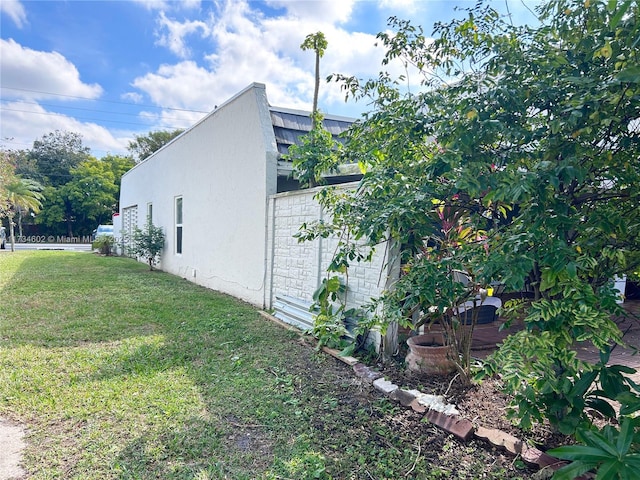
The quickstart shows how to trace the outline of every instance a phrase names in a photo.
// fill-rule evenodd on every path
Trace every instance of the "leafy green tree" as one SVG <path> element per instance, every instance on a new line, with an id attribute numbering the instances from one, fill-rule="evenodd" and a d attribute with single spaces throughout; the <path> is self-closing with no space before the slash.
<path id="1" fill-rule="evenodd" d="M 339 153 L 341 146 L 324 127 L 323 116 L 318 109 L 318 100 L 320 80 L 319 65 L 320 58 L 323 56 L 328 44 L 322 31 L 308 35 L 300 46 L 301 50 L 315 50 L 315 80 L 313 106 L 311 117 L 312 123 L 310 132 L 302 137 L 300 145 L 292 145 L 289 149 L 285 159 L 292 161 L 294 175 L 299 181 L 302 186 L 311 187 L 321 184 L 323 180 L 323 173 L 335 170 L 340 162 Z"/>
<path id="2" fill-rule="evenodd" d="M 81 218 L 89 221 L 93 225 L 110 221 L 112 215 L 117 209 L 120 187 L 120 180 L 122 176 L 133 164 L 132 160 L 127 157 L 108 156 L 102 159 L 93 159 L 83 162 L 71 171 L 72 179 L 65 187 L 70 201 L 79 223 Z"/>
<path id="3" fill-rule="evenodd" d="M 35 141 L 31 150 L 17 151 L 11 152 L 16 174 L 23 178 L 36 181 L 48 189 L 43 201 L 42 218 L 37 216 L 33 219 L 28 216 L 24 216 L 22 210 L 19 206 L 16 213 L 20 230 L 22 230 L 22 220 L 26 217 L 29 221 L 49 226 L 49 234 L 58 234 L 65 233 L 70 234 L 73 216 L 70 203 L 66 197 L 60 195 L 66 190 L 64 186 L 71 181 L 72 176 L 71 171 L 82 162 L 91 158 L 89 154 L 89 148 L 82 145 L 82 138 L 78 133 L 66 132 L 56 130 Z M 69 223 L 64 227 L 55 224 L 54 220 L 61 222 L 69 218 Z M 52 202 L 58 207 L 49 213 L 49 206 Z M 67 215 L 61 214 L 63 210 Z"/>
<path id="4" fill-rule="evenodd" d="M 284 158 L 292 162 L 294 175 L 303 187 L 311 187 L 322 184 L 324 180 L 323 173 L 336 171 L 341 161 L 342 146 L 323 125 L 323 115 L 317 111 L 312 113 L 313 123 L 312 129 L 306 134 L 301 137 L 301 142 L 290 146 L 287 154 Z"/>
<path id="5" fill-rule="evenodd" d="M 626 259 L 640 250 L 640 163 L 637 158 L 640 141 L 638 99 L 640 95 L 639 49 L 640 19 L 638 2 L 551 0 L 540 6 L 540 26 L 519 28 L 482 3 L 470 8 L 465 18 L 435 25 L 435 41 L 427 40 L 421 28 L 393 18 L 390 24 L 396 32 L 378 35 L 387 50 L 384 65 L 398 60 L 422 73 L 422 90 L 401 91 L 402 81 L 382 72 L 377 78 L 363 82 L 353 77 L 336 76 L 349 96 L 370 101 L 374 109 L 352 130 L 345 154 L 366 172 L 356 193 L 323 192 L 319 198 L 332 213 L 333 223 L 306 226 L 301 239 L 348 231 L 350 239 L 366 239 L 371 248 L 387 240 L 398 247 L 400 260 L 413 268 L 429 260 L 430 240 L 438 231 L 432 220 L 438 205 L 467 212 L 471 228 L 485 232 L 476 249 L 459 257 L 480 286 L 497 279 L 513 290 L 532 289 L 535 298 L 523 305 L 525 330 L 507 339 L 489 366 L 489 372 L 500 372 L 515 398 L 522 424 L 546 420 L 566 434 L 590 422 L 584 410 L 586 390 L 577 382 L 596 367 L 577 358 L 576 342 L 588 342 L 603 351 L 621 340 L 621 333 L 611 318 L 621 312 L 610 279 L 629 270 Z M 353 261 L 369 258 L 369 253 L 344 242 L 331 267 L 344 269 Z M 400 302 L 390 302 L 378 319 L 384 329 L 391 319 L 410 313 Z M 421 301 L 419 285 L 396 283 L 398 299 Z M 434 306 L 427 301 L 420 305 L 424 310 Z"/>
<path id="6" fill-rule="evenodd" d="M 9 208 L 8 196 L 6 186 L 12 181 L 15 174 L 15 167 L 12 158 L 11 152 L 3 149 L 0 152 L 0 218 L 5 217 Z"/>
<path id="7" fill-rule="evenodd" d="M 39 183 L 29 179 L 24 179 L 17 176 L 12 177 L 14 178 L 9 179 L 9 183 L 4 187 L 8 205 L 8 216 L 10 233 L 11 250 L 14 251 L 15 239 L 14 218 L 20 208 L 27 211 L 32 211 L 36 213 L 41 209 L 43 197 L 42 192 L 42 187 Z"/>
<path id="8" fill-rule="evenodd" d="M 115 176 L 109 167 L 100 160 L 94 159 L 83 162 L 71 171 L 72 180 L 66 184 L 64 188 L 76 217 L 76 223 L 81 224 L 90 220 L 92 224 L 99 223 L 104 223 L 111 218 L 115 202 L 115 196 L 118 191 Z"/>
<path id="9" fill-rule="evenodd" d="M 117 212 L 119 209 L 119 202 L 122 176 L 128 171 L 135 166 L 135 162 L 131 157 L 127 156 L 107 155 L 100 160 L 112 171 L 117 186 L 117 190 L 115 194 L 115 201 L 113 207 L 113 211 Z"/>
<path id="10" fill-rule="evenodd" d="M 135 163 L 140 163 L 172 140 L 181 134 L 185 130 L 179 129 L 172 131 L 152 131 L 145 135 L 134 135 L 134 140 L 129 142 L 128 149 L 135 161 Z"/>
<path id="11" fill-rule="evenodd" d="M 11 156 L 15 169 L 15 173 L 23 178 L 30 178 L 35 179 L 39 177 L 35 159 L 31 155 L 31 150 L 11 150 L 7 152 Z"/>
<path id="12" fill-rule="evenodd" d="M 126 157 L 109 155 L 101 159 L 91 158 L 82 162 L 70 171 L 71 180 L 63 185 L 57 187 L 46 187 L 46 199 L 41 215 L 36 219 L 38 223 L 46 225 L 52 233 L 71 236 L 75 233 L 82 233 L 87 234 L 93 230 L 97 224 L 110 222 L 113 212 L 118 210 L 118 204 L 121 176 L 134 165 L 131 157 Z"/>
<path id="13" fill-rule="evenodd" d="M 56 187 L 63 185 L 71 180 L 71 170 L 82 162 L 90 158 L 90 149 L 82 144 L 82 136 L 77 133 L 56 130 L 35 141 L 32 148 L 29 152 L 29 157 L 20 163 L 21 169 L 27 169 L 24 174 L 46 186 L 50 185 Z"/>
<path id="14" fill-rule="evenodd" d="M 9 175 L 13 180 L 13 176 L 16 175 L 21 178 L 30 178 L 34 177 L 33 173 L 35 170 L 35 162 L 29 158 L 29 151 L 23 150 L 3 150 L 1 154 L 3 158 L 3 165 L 9 168 L 0 180 L 0 189 L 5 185 L 10 184 Z M 23 232 L 23 223 L 33 221 L 31 216 L 25 215 L 26 213 L 22 207 L 18 206 L 15 213 L 14 217 L 17 223 L 18 231 L 18 236 L 22 238 Z M 0 218 L 7 215 L 8 206 L 5 202 L 4 206 L 0 206 Z M 5 198 L 6 203 L 6 195 L 0 192 L 0 198 Z"/>
<path id="15" fill-rule="evenodd" d="M 23 210 L 19 206 L 15 214 L 21 231 L 23 217 L 46 227 L 47 234 L 73 236 L 74 232 L 88 234 L 94 229 L 96 224 L 109 222 L 113 212 L 117 211 L 120 188 L 120 181 L 123 174 L 135 165 L 131 157 L 110 155 L 97 160 L 89 155 L 89 149 L 83 146 L 81 136 L 75 133 L 55 131 L 34 142 L 34 148 L 30 150 L 3 152 L 3 156 L 15 167 L 15 174 L 26 179 L 39 180 L 44 187 L 41 213 L 33 219 L 23 215 Z"/>
<path id="16" fill-rule="evenodd" d="M 73 236 L 75 217 L 68 194 L 68 190 L 65 185 L 59 187 L 45 186 L 43 192 L 45 198 L 41 212 L 35 219 L 36 224 L 45 226 L 49 235 L 62 235 Z"/>
<path id="17" fill-rule="evenodd" d="M 150 270 L 153 270 L 153 266 L 157 263 L 160 254 L 164 246 L 165 238 L 164 233 L 161 227 L 157 227 L 149 220 L 142 230 L 136 227 L 133 237 L 132 245 L 129 249 L 130 255 L 143 258 L 147 261 Z"/>
<path id="18" fill-rule="evenodd" d="M 548 25 L 529 33 L 530 43 L 525 50 L 509 46 L 488 62 L 489 72 L 498 84 L 492 97 L 500 100 L 491 110 L 480 103 L 468 124 L 476 127 L 473 135 L 488 135 L 493 128 L 490 121 L 497 120 L 509 134 L 508 143 L 498 144 L 509 153 L 501 160 L 494 190 L 484 195 L 484 201 L 517 203 L 518 213 L 504 229 L 496 231 L 487 268 L 505 278 L 510 284 L 518 287 L 527 275 L 536 295 L 525 319 L 525 330 L 507 340 L 493 364 L 507 380 L 509 388 L 517 393 L 518 413 L 525 421 L 546 419 L 566 434 L 587 420 L 580 402 L 571 397 L 580 372 L 594 368 L 576 358 L 575 343 L 586 340 L 603 351 L 620 340 L 621 335 L 610 316 L 619 312 L 609 279 L 626 272 L 625 253 L 639 251 L 640 226 L 636 220 L 640 213 L 640 193 L 636 187 L 640 178 L 640 167 L 637 157 L 639 138 L 637 98 L 640 93 L 640 74 L 636 41 L 640 36 L 638 2 L 586 2 L 552 1 L 542 8 L 541 15 Z M 515 128 L 507 129 L 507 117 Z M 473 192 L 478 197 L 482 191 L 476 188 Z M 488 141 L 470 148 L 484 147 Z"/>

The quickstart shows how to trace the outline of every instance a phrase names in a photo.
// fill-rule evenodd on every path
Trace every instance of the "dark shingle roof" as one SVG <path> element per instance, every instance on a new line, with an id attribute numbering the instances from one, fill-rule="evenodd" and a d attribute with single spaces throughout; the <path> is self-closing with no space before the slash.
<path id="1" fill-rule="evenodd" d="M 300 137 L 309 132 L 312 124 L 311 120 L 310 113 L 306 112 L 271 107 L 270 110 L 272 123 L 277 144 L 278 151 L 280 155 L 286 154 L 290 145 L 300 143 Z M 343 117 L 338 117 L 326 115 L 323 121 L 325 128 L 336 138 L 350 126 L 356 120 Z"/>

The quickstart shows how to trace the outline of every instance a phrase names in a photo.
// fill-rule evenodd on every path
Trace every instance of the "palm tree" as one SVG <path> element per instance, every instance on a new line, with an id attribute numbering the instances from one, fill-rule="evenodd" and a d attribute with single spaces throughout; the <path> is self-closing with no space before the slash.
<path id="1" fill-rule="evenodd" d="M 312 117 L 313 127 L 315 127 L 317 120 L 315 116 L 318 109 L 318 101 L 320 78 L 320 69 L 319 65 L 320 59 L 323 56 L 328 44 L 323 32 L 316 32 L 318 33 L 308 35 L 300 46 L 303 51 L 310 50 L 315 50 L 315 82 L 313 102 L 313 112 L 314 116 Z"/>
<path id="2" fill-rule="evenodd" d="M 37 214 L 40 211 L 44 197 L 40 192 L 44 189 L 40 183 L 30 179 L 25 179 L 18 176 L 14 176 L 5 187 L 5 193 L 8 204 L 8 210 L 7 214 L 9 221 L 11 248 L 12 253 L 15 249 L 14 246 L 15 242 L 14 227 L 14 218 L 17 212 L 23 210 L 28 211 L 30 210 Z"/>
<path id="3" fill-rule="evenodd" d="M 303 51 L 312 50 L 315 52 L 315 81 L 312 113 L 311 118 L 312 125 L 311 126 L 310 139 L 326 137 L 323 135 L 323 116 L 318 110 L 318 102 L 320 82 L 320 59 L 323 55 L 328 45 L 326 38 L 322 31 L 316 33 L 307 35 L 304 41 L 300 46 Z M 318 183 L 314 174 L 309 177 L 308 186 L 313 188 Z M 312 170 L 318 162 L 317 155 L 314 155 L 315 159 L 312 160 Z M 312 139 L 310 145 L 313 150 L 315 146 Z M 328 133 L 329 139 L 332 137 Z"/>

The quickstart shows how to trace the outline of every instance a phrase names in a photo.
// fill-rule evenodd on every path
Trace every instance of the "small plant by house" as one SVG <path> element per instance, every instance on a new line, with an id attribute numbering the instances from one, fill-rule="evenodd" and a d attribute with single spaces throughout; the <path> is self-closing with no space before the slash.
<path id="1" fill-rule="evenodd" d="M 424 231 L 425 235 L 401 251 L 402 263 L 400 278 L 377 301 L 380 305 L 378 319 L 379 324 L 384 328 L 392 322 L 415 331 L 422 326 L 442 332 L 443 344 L 453 347 L 453 363 L 466 381 L 471 380 L 471 344 L 479 308 L 487 297 L 487 290 L 478 277 L 479 266 L 486 255 L 484 231 L 466 213 L 466 209 L 452 206 L 446 202 L 433 200 L 429 210 L 425 209 L 427 220 L 431 224 Z"/>
<path id="2" fill-rule="evenodd" d="M 165 236 L 161 227 L 154 226 L 152 222 L 148 221 L 145 225 L 143 229 L 136 227 L 132 240 L 132 245 L 129 249 L 129 254 L 136 257 L 145 259 L 149 266 L 149 269 L 152 270 L 159 260 L 160 254 L 164 248 Z"/>
<path id="3" fill-rule="evenodd" d="M 313 296 L 314 302 L 310 309 L 314 314 L 314 324 L 310 332 L 318 341 L 317 348 L 326 347 L 340 349 L 344 355 L 351 355 L 357 348 L 361 347 L 366 337 L 366 332 L 363 331 L 364 324 L 364 312 L 356 308 L 346 308 L 345 298 L 347 287 L 337 275 L 325 277 Z"/>
<path id="4" fill-rule="evenodd" d="M 92 243 L 92 249 L 97 250 L 100 254 L 108 256 L 112 255 L 115 242 L 115 238 L 111 235 L 99 235 Z"/>

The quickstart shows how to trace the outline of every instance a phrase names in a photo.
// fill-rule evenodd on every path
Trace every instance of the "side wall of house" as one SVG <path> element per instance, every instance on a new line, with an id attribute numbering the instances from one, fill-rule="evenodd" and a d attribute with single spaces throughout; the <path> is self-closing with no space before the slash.
<path id="1" fill-rule="evenodd" d="M 210 114 L 197 124 L 123 176 L 120 202 L 124 228 L 128 218 L 135 218 L 134 222 L 141 228 L 145 223 L 149 204 L 152 204 L 152 222 L 164 229 L 166 241 L 161 260 L 161 269 L 212 289 L 227 293 L 262 307 L 264 297 L 266 245 L 266 211 L 269 195 L 276 193 L 277 153 L 264 85 L 253 84 Z M 178 252 L 176 216 L 176 201 L 182 198 L 182 253 Z"/>
<path id="2" fill-rule="evenodd" d="M 269 245 L 271 250 L 268 265 L 268 290 L 270 297 L 264 301 L 271 308 L 277 296 L 293 297 L 311 303 L 313 294 L 327 274 L 326 270 L 332 259 L 338 243 L 338 238 L 329 238 L 300 243 L 294 236 L 302 224 L 328 218 L 314 198 L 317 189 L 276 194 L 270 198 L 269 209 Z M 359 307 L 366 303 L 373 297 L 379 295 L 384 288 L 387 280 L 386 252 L 384 245 L 377 249 L 371 262 L 355 264 L 349 268 L 348 276 L 343 276 L 343 280 L 347 286 L 347 307 Z M 353 184 L 344 188 L 354 188 Z"/>

